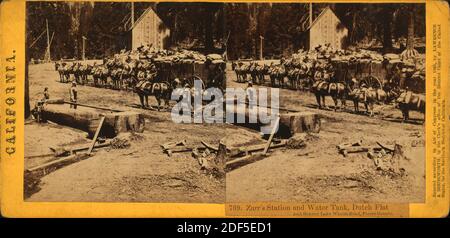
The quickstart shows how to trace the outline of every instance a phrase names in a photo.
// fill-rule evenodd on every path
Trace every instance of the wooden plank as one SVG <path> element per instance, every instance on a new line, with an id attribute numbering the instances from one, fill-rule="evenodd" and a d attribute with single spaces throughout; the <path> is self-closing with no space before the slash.
<path id="1" fill-rule="evenodd" d="M 86 154 L 76 154 L 74 155 L 73 155 L 56 160 L 48 162 L 43 164 L 26 170 L 28 172 L 34 172 L 38 170 L 44 170 L 50 167 L 57 167 L 66 164 L 75 162 L 79 160 L 82 160 L 88 157 L 90 157 Z"/>
<path id="2" fill-rule="evenodd" d="M 105 118 L 103 115 L 100 119 L 99 125 L 97 129 L 93 138 L 92 143 L 88 150 L 87 155 L 90 155 L 92 151 L 97 140 L 99 134 L 101 130 L 103 123 L 105 119 Z"/>
<path id="3" fill-rule="evenodd" d="M 211 145 L 203 141 L 200 142 L 205 146 L 205 147 L 214 151 L 218 151 L 219 149 L 218 148 Z"/>
<path id="4" fill-rule="evenodd" d="M 36 155 L 30 156 L 26 156 L 23 158 L 28 159 L 38 158 L 51 157 L 56 155 L 53 153 L 51 153 L 49 154 Z"/>
<path id="5" fill-rule="evenodd" d="M 393 152 L 394 150 L 394 148 L 389 148 L 391 147 L 386 146 L 381 143 L 377 141 L 375 142 L 382 148 L 388 151 Z"/>
<path id="6" fill-rule="evenodd" d="M 239 168 L 246 165 L 263 159 L 267 156 L 261 153 L 256 153 L 254 154 L 248 155 L 235 160 L 230 161 L 226 162 L 225 167 L 225 171 L 228 172 L 235 169 Z"/>
<path id="7" fill-rule="evenodd" d="M 230 156 L 232 157 L 240 155 L 244 153 L 246 154 L 250 153 L 264 150 L 266 145 L 264 144 L 260 144 L 262 145 L 258 145 L 243 147 L 236 147 L 228 148 L 228 149 L 230 152 Z M 269 149 L 272 149 L 284 147 L 287 145 L 287 140 L 283 140 L 283 141 L 277 144 L 274 144 L 269 147 Z"/>
<path id="8" fill-rule="evenodd" d="M 265 148 L 264 147 L 263 155 L 266 155 L 267 152 L 273 139 L 273 137 L 275 134 L 278 128 L 279 123 L 280 119 L 280 117 L 278 116 L 275 122 L 275 124 L 273 128 L 272 127 L 272 131 L 268 141 Z"/>
<path id="9" fill-rule="evenodd" d="M 95 109 L 104 110 L 115 112 L 124 112 L 121 110 L 119 110 L 108 108 L 96 106 L 84 104 L 76 103 L 65 101 L 63 102 L 66 104 L 76 105 L 78 106 L 91 108 Z"/>
<path id="10" fill-rule="evenodd" d="M 85 146 L 83 147 L 79 147 L 69 150 L 73 153 L 79 152 L 84 150 L 88 150 L 90 147 L 91 146 Z M 101 148 L 106 147 L 111 145 L 111 141 L 100 144 L 95 145 L 94 148 Z"/>

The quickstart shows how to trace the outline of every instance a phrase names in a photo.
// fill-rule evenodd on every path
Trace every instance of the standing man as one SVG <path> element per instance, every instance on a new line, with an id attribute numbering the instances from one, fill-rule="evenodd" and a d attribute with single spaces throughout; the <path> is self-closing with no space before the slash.
<path id="1" fill-rule="evenodd" d="M 70 108 L 72 108 L 76 109 L 77 107 L 76 102 L 77 104 L 77 93 L 76 82 L 74 81 L 73 80 L 72 85 L 70 89 L 70 102 L 74 104 L 70 104 Z"/>
<path id="2" fill-rule="evenodd" d="M 44 90 L 43 95 L 45 100 L 48 100 L 50 97 L 48 90 L 48 87 L 45 87 Z"/>
<path id="3" fill-rule="evenodd" d="M 248 108 L 251 109 L 253 109 L 256 104 L 255 94 L 256 94 L 254 87 L 253 89 L 253 84 L 251 80 L 247 82 L 249 83 L 248 84 L 246 90 L 246 103 L 248 104 Z"/>

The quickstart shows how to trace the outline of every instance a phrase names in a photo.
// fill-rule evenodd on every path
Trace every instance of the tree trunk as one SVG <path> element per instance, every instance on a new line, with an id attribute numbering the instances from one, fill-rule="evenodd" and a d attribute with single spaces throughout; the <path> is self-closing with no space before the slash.
<path id="1" fill-rule="evenodd" d="M 384 53 L 390 53 L 392 50 L 392 33 L 391 24 L 393 19 L 393 11 L 392 13 L 391 9 L 387 9 L 384 14 L 386 18 L 385 20 L 384 18 L 383 25 L 383 49 Z"/>
<path id="2" fill-rule="evenodd" d="M 400 54 L 400 58 L 403 60 L 414 60 L 417 56 L 419 54 L 417 50 L 414 49 L 414 12 L 415 14 L 414 8 L 410 8 L 409 10 L 408 29 L 407 42 L 406 49 Z"/>
<path id="3" fill-rule="evenodd" d="M 411 8 L 409 15 L 408 28 L 407 45 L 407 50 L 413 50 L 414 48 L 414 13 Z"/>
<path id="4" fill-rule="evenodd" d="M 212 53 L 214 47 L 213 38 L 212 33 L 213 35 L 213 27 L 214 15 L 214 11 L 208 9 L 205 20 L 205 44 L 206 52 L 211 53 Z"/>

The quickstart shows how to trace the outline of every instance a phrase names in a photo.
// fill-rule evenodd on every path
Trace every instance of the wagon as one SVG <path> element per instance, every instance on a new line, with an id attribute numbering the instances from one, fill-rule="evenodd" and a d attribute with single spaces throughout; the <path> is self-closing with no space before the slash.
<path id="1" fill-rule="evenodd" d="M 338 81 L 345 82 L 349 82 L 353 78 L 357 79 L 360 84 L 364 84 L 370 87 L 375 88 L 382 88 L 384 84 L 388 82 L 395 74 L 397 69 L 402 66 L 402 62 L 392 61 L 384 61 L 367 59 L 351 60 L 337 60 L 335 59 L 331 61 L 333 66 L 335 70 L 335 74 Z"/>

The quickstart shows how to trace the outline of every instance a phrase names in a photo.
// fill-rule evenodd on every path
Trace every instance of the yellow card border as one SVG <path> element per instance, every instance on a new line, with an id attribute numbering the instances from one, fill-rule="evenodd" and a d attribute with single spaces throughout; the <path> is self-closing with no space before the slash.
<path id="1" fill-rule="evenodd" d="M 25 0 L 4 0 L 0 6 L 0 48 L 1 66 L 0 71 L 1 79 L 0 84 L 1 124 L 0 199 L 1 215 L 7 217 L 225 217 L 226 204 L 162 203 L 131 203 L 119 202 L 115 203 L 81 202 L 27 202 L 23 201 L 24 135 L 24 92 L 25 60 Z M 418 0 L 404 1 L 331 1 L 316 1 L 311 2 L 354 3 L 358 2 L 373 3 L 397 3 L 401 2 L 418 3 L 426 3 L 426 48 L 427 101 L 432 102 L 433 83 L 430 78 L 432 69 L 433 59 L 431 52 L 433 24 L 440 24 L 442 32 L 442 49 L 441 68 L 442 84 L 441 93 L 445 98 L 446 108 L 442 124 L 443 128 L 445 149 L 442 155 L 445 194 L 442 198 L 433 197 L 432 191 L 433 163 L 433 151 L 434 147 L 431 142 L 433 126 L 430 122 L 434 119 L 431 111 L 433 104 L 427 103 L 426 113 L 426 202 L 422 204 L 409 204 L 409 217 L 443 217 L 448 215 L 450 199 L 449 201 L 448 169 L 450 140 L 449 136 L 450 110 L 450 86 L 448 82 L 449 22 L 449 5 L 444 1 L 423 1 Z M 14 118 L 5 114 L 7 109 L 16 111 L 15 123 L 16 151 L 13 155 L 6 154 L 6 149 L 12 144 L 5 142 L 12 134 L 5 132 L 12 124 L 6 124 L 5 120 Z M 6 65 L 16 66 L 16 78 L 15 83 L 6 83 Z M 303 2 L 301 1 L 245 1 L 214 1 L 217 2 Z M 6 93 L 7 87 L 15 87 L 15 93 Z M 15 63 L 5 60 L 15 54 Z M 5 104 L 6 101 L 10 102 L 14 98 L 14 104 L 10 105 Z"/>

